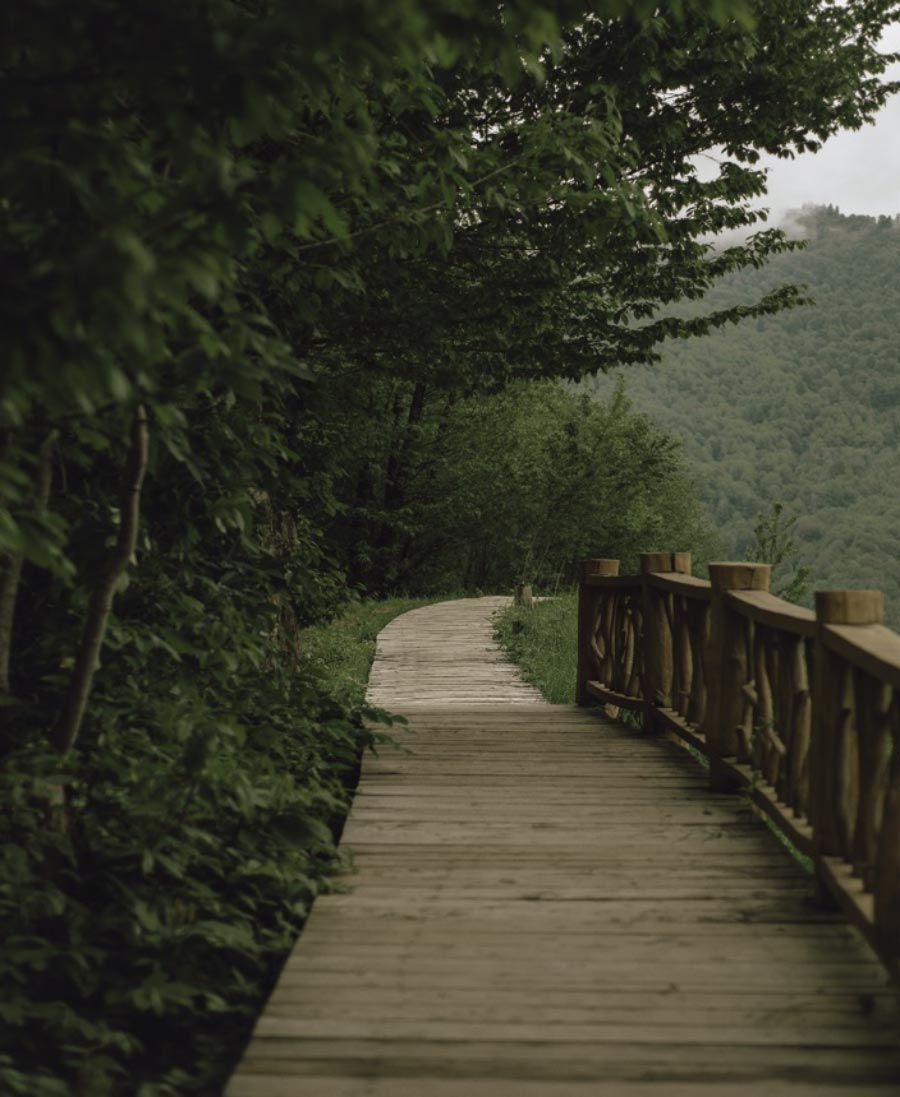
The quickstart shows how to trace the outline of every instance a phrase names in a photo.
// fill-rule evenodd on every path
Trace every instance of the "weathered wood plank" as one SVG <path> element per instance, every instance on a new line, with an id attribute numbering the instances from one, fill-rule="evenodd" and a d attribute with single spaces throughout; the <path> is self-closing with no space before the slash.
<path id="1" fill-rule="evenodd" d="M 265 1074 L 242 1074 L 232 1082 L 228 1097 L 325 1097 L 478 1097 L 471 1079 L 387 1076 L 354 1078 L 316 1077 L 314 1096 L 294 1078 Z M 757 1082 L 692 1081 L 688 1083 L 592 1080 L 585 1082 L 554 1082 L 550 1092 L 545 1081 L 517 1078 L 491 1080 L 489 1097 L 558 1097 L 760 1097 L 762 1092 Z M 893 1092 L 892 1084 L 856 1086 L 850 1091 L 844 1086 L 825 1083 L 783 1082 L 767 1080 L 764 1097 L 886 1097 Z"/>
<path id="2" fill-rule="evenodd" d="M 269 1011 L 256 1028 L 256 1040 L 279 1039 L 398 1042 L 439 1041 L 460 1044 L 494 1041 L 540 1044 L 554 1037 L 568 1044 L 614 1045 L 636 1041 L 646 1045 L 670 1045 L 675 1042 L 705 1047 L 768 1046 L 774 1042 L 798 1048 L 815 1047 L 834 1042 L 849 1048 L 882 1048 L 896 1036 L 891 1029 L 870 1024 L 849 1028 L 804 1025 L 802 1019 L 753 1019 L 701 1026 L 689 1019 L 680 1023 L 657 1023 L 647 1032 L 646 1020 L 640 1016 L 625 1023 L 606 1018 L 591 1021 L 566 1019 L 551 1026 L 545 1018 L 503 1022 L 495 1020 L 411 1019 L 407 1016 L 375 1019 L 367 1018 L 317 1019 L 276 1016 Z"/>
<path id="3" fill-rule="evenodd" d="M 793 605 L 767 591 L 759 590 L 729 590 L 725 595 L 725 601 L 745 616 L 763 625 L 806 637 L 812 637 L 815 633 L 815 613 L 805 608 Z"/>
<path id="4" fill-rule="evenodd" d="M 648 574 L 647 581 L 652 587 L 665 591 L 704 602 L 709 602 L 711 598 L 710 582 L 679 572 L 657 572 Z"/>
<path id="5" fill-rule="evenodd" d="M 761 1085 L 790 1079 L 855 1086 L 861 1083 L 897 1083 L 900 1053 L 892 1048 L 820 1047 L 812 1054 L 810 1048 L 768 1043 L 764 1051 L 755 1043 L 726 1046 L 647 1042 L 638 1035 L 632 1043 L 569 1042 L 564 1039 L 532 1041 L 429 1041 L 272 1038 L 251 1041 L 244 1061 L 247 1071 L 307 1078 L 325 1076 L 385 1076 L 467 1078 L 483 1097 L 490 1097 L 489 1080 L 530 1078 L 545 1081 L 549 1097 L 556 1082 L 599 1079 L 666 1083 L 696 1081 L 754 1081 Z"/>
<path id="6" fill-rule="evenodd" d="M 597 681 L 589 680 L 586 684 L 586 691 L 591 697 L 604 703 L 641 712 L 645 704 L 641 698 L 629 696 L 607 688 Z"/>

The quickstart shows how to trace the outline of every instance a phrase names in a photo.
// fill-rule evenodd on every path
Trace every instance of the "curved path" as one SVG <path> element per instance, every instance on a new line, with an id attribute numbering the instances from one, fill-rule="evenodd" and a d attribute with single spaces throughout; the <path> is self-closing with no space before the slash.
<path id="1" fill-rule="evenodd" d="M 398 619 L 384 631 L 372 678 L 371 700 L 409 713 L 408 754 L 386 751 L 367 761 L 345 835 L 356 860 L 347 893 L 320 896 L 227 1091 L 227 1097 L 886 1097 L 899 1091 L 900 1040 L 896 992 L 855 930 L 813 904 L 809 880 L 736 798 L 710 795 L 702 771 L 683 750 L 578 708 L 531 703 L 491 647 L 488 631 L 492 600 L 426 607 Z M 511 692 L 500 705 L 492 689 Z"/>
<path id="2" fill-rule="evenodd" d="M 498 649 L 493 637 L 492 616 L 511 601 L 500 596 L 449 601 L 415 609 L 396 618 L 379 634 L 374 662 L 370 673 L 367 700 L 373 704 L 404 713 L 412 705 L 499 705 L 544 703 L 539 691 L 520 679 L 514 667 Z"/>

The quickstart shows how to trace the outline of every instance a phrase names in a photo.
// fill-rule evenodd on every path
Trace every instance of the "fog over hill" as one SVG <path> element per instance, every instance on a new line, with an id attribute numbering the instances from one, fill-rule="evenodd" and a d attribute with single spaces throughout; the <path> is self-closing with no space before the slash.
<path id="1" fill-rule="evenodd" d="M 885 590 L 891 623 L 900 625 L 900 218 L 843 215 L 832 206 L 805 209 L 791 215 L 791 227 L 807 237 L 806 249 L 776 257 L 764 270 L 745 272 L 722 281 L 706 298 L 710 307 L 751 300 L 785 281 L 803 284 L 816 303 L 769 318 L 745 321 L 706 337 L 675 342 L 665 347 L 661 364 L 629 369 L 587 383 L 598 394 L 606 396 L 621 376 L 635 405 L 683 441 L 685 459 L 728 553 L 741 557 L 751 541 L 753 517 L 777 500 L 799 517 L 796 529 L 802 561 L 811 565 L 816 587 L 873 587 Z"/>

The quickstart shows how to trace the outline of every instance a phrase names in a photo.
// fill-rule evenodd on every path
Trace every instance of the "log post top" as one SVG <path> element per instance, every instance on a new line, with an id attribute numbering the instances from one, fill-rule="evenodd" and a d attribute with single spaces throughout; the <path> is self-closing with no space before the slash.
<path id="1" fill-rule="evenodd" d="M 641 574 L 660 573 L 670 573 L 674 572 L 687 575 L 691 575 L 691 552 L 665 552 L 656 551 L 640 553 Z"/>
<path id="2" fill-rule="evenodd" d="M 833 590 L 815 592 L 815 606 L 816 616 L 818 624 L 861 625 L 884 624 L 884 597 L 882 591 L 872 590 Z"/>
<path id="3" fill-rule="evenodd" d="M 729 561 L 710 563 L 708 567 L 711 586 L 715 590 L 731 590 L 768 591 L 772 565 L 763 563 Z"/>
<path id="4" fill-rule="evenodd" d="M 602 577 L 617 576 L 619 573 L 619 559 L 598 558 L 600 559 L 589 559 L 582 562 L 582 579 L 585 580 L 591 577 Z"/>

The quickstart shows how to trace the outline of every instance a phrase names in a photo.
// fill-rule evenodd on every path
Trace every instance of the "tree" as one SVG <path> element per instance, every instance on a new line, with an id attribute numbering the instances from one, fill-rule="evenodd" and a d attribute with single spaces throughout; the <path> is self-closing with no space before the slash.
<path id="1" fill-rule="evenodd" d="M 518 582 L 537 583 L 544 591 L 574 581 L 578 561 L 591 555 L 614 556 L 636 565 L 639 551 L 668 537 L 702 554 L 710 539 L 682 468 L 678 448 L 645 417 L 635 414 L 621 391 L 604 406 L 548 381 L 512 383 L 502 393 L 469 398 L 424 414 L 414 438 L 408 437 L 405 455 L 404 506 L 397 516 L 397 538 L 390 551 L 369 549 L 364 539 L 354 541 L 355 552 L 368 549 L 370 578 L 415 593 L 466 589 L 509 590 Z"/>
<path id="2" fill-rule="evenodd" d="M 746 559 L 770 564 L 775 578 L 774 594 L 789 601 L 801 602 L 809 590 L 812 568 L 796 562 L 797 547 L 794 531 L 798 516 L 785 516 L 783 503 L 773 502 L 770 515 L 759 511 L 753 526 L 755 543 L 747 549 Z"/>

